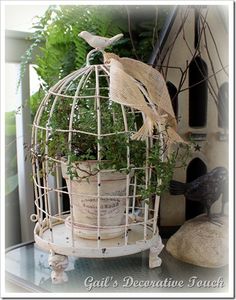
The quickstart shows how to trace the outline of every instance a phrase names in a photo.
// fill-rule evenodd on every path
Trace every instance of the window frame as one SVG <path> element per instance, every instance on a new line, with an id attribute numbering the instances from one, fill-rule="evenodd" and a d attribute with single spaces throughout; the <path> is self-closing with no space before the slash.
<path id="1" fill-rule="evenodd" d="M 29 98 L 30 94 L 29 75 L 29 64 L 27 64 L 26 69 L 19 88 L 19 96 L 17 106 L 24 106 L 20 113 L 16 115 L 16 131 L 17 153 L 18 183 L 19 195 L 20 223 L 22 242 L 25 242 L 33 240 L 33 235 L 34 225 L 30 218 L 31 214 L 34 213 L 34 199 L 33 184 L 30 175 L 32 172 L 32 167 L 29 159 L 25 160 L 27 153 L 24 145 L 30 145 L 31 141 L 31 117 L 30 108 L 25 105 L 25 101 Z M 21 58 L 31 43 L 27 40 L 28 33 L 6 30 L 5 35 L 5 63 L 21 63 Z M 33 64 L 33 61 L 29 62 Z M 10 80 L 8 77 L 6 80 Z"/>

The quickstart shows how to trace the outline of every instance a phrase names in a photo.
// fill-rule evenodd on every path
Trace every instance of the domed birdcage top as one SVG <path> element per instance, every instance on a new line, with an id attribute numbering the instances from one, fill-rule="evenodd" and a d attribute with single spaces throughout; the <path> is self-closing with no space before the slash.
<path id="1" fill-rule="evenodd" d="M 124 71 L 123 65 L 117 60 L 114 60 L 115 64 L 112 70 L 110 61 L 118 57 L 112 54 L 105 55 L 105 63 L 98 65 L 89 65 L 90 52 L 87 58 L 87 65 L 83 68 L 73 72 L 61 80 L 50 89 L 47 95 L 43 100 L 37 112 L 33 126 L 35 139 L 33 143 L 36 153 L 40 148 L 40 152 L 45 154 L 53 160 L 65 156 L 72 158 L 76 156 L 83 160 L 88 159 L 109 160 L 113 160 L 114 153 L 118 152 L 122 153 L 120 158 L 113 162 L 116 169 L 122 167 L 123 158 L 122 155 L 128 156 L 130 160 L 137 154 L 136 149 L 135 132 L 138 139 L 154 138 L 153 130 L 163 123 L 168 116 L 174 115 L 172 107 L 165 104 L 165 110 L 163 110 L 162 102 L 160 100 L 160 108 L 148 97 L 146 87 L 136 79 L 131 81 Z M 178 135 L 171 128 L 168 137 L 173 137 L 178 140 Z M 134 148 L 134 153 L 132 156 L 126 153 L 129 146 Z M 127 166 L 123 165 L 124 168 L 129 168 L 132 161 L 129 161 Z M 143 143 L 139 143 L 140 151 Z M 125 144 L 128 139 L 130 144 Z M 160 139 L 160 134 L 156 136 Z"/>

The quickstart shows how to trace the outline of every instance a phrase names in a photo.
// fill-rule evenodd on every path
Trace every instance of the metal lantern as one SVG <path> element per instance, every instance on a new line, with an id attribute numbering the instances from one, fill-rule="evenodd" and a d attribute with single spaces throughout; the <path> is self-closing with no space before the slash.
<path id="1" fill-rule="evenodd" d="M 150 249 L 149 267 L 153 268 L 161 265 L 161 260 L 158 256 L 163 247 L 159 234 L 157 224 L 159 205 L 159 196 L 155 196 L 151 201 L 145 201 L 140 194 L 140 188 L 142 184 L 139 180 L 140 173 L 145 186 L 147 187 L 152 176 L 152 170 L 148 158 L 149 151 L 153 145 L 154 137 L 150 135 L 146 137 L 144 141 L 133 141 L 132 136 L 142 125 L 145 119 L 144 113 L 137 109 L 113 102 L 109 97 L 110 87 L 110 64 L 89 64 L 91 52 L 87 58 L 87 65 L 83 68 L 73 72 L 61 80 L 50 89 L 41 103 L 34 120 L 32 134 L 32 158 L 36 213 L 30 217 L 36 223 L 34 232 L 35 240 L 38 246 L 51 253 L 49 257 L 49 263 L 53 270 L 52 275 L 53 282 L 58 283 L 68 280 L 64 270 L 68 264 L 68 256 L 96 258 L 117 257 L 136 253 Z M 120 162 L 124 162 L 117 171 L 117 166 L 112 165 L 112 154 L 121 155 Z M 142 154 L 140 165 L 134 164 L 134 157 Z"/>

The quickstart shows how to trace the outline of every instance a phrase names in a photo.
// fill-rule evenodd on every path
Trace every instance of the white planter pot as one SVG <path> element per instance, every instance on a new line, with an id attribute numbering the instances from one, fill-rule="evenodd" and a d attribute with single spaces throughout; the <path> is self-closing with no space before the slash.
<path id="1" fill-rule="evenodd" d="M 68 173 L 68 168 L 66 162 L 62 162 L 62 174 L 66 181 L 68 190 L 70 195 L 70 199 L 73 206 L 72 210 L 73 216 L 73 220 L 74 232 L 77 236 L 88 239 L 97 239 L 97 228 L 98 222 L 97 217 L 98 213 L 97 198 L 97 191 L 98 185 L 96 172 L 95 170 L 97 161 L 85 161 L 76 163 L 75 169 L 79 176 L 77 179 L 70 179 Z M 124 227 L 116 227 L 124 224 L 124 215 L 126 202 L 125 198 L 113 197 L 116 196 L 125 196 L 126 190 L 126 175 L 119 172 L 112 172 L 104 170 L 100 171 L 101 178 L 100 193 L 100 239 L 107 239 L 119 236 L 124 232 Z M 65 223 L 71 228 L 71 217 L 69 217 Z M 87 172 L 94 174 L 96 174 L 89 177 L 81 179 L 81 177 L 88 176 Z M 109 226 L 109 228 L 104 228 L 104 226 Z M 113 196 L 110 199 L 109 196 Z"/>

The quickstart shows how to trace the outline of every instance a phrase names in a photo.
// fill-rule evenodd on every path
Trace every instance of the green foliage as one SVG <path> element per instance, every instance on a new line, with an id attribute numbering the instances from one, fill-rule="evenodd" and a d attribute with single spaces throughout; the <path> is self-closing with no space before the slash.
<path id="1" fill-rule="evenodd" d="M 40 50 L 41 53 L 36 57 L 36 70 L 41 79 L 45 82 L 47 87 L 51 86 L 70 72 L 83 66 L 85 62 L 86 56 L 89 51 L 90 47 L 85 41 L 78 37 L 78 35 L 81 31 L 86 30 L 101 36 L 111 36 L 115 35 L 121 31 L 120 26 L 113 21 L 115 10 L 108 6 L 104 9 L 104 6 L 60 6 L 59 9 L 51 7 L 41 22 L 41 20 L 35 25 L 38 29 L 33 38 L 41 41 Z"/>
<path id="2" fill-rule="evenodd" d="M 164 193 L 164 192 L 168 190 L 170 180 L 172 179 L 175 168 L 179 168 L 186 167 L 186 163 L 189 158 L 191 154 L 191 144 L 180 144 L 173 146 L 176 148 L 171 151 L 167 148 L 165 144 L 162 144 L 160 140 L 156 140 L 154 145 L 150 151 L 148 157 L 148 161 L 151 167 L 152 173 L 150 182 L 147 188 L 142 190 L 142 195 L 144 199 L 149 198 L 154 194 L 160 195 Z M 158 181 L 158 185 L 154 184 Z M 170 152 L 167 154 L 166 152 Z"/>
<path id="3" fill-rule="evenodd" d="M 51 131 L 46 145 L 45 142 L 46 138 L 44 130 L 38 132 L 38 146 L 41 158 L 45 155 L 46 147 L 47 146 L 48 157 L 57 158 L 65 156 L 70 158 L 70 163 L 80 160 L 92 160 L 97 159 L 97 148 L 99 143 L 101 149 L 100 153 L 103 163 L 99 167 L 114 169 L 118 171 L 127 168 L 127 146 L 130 146 L 131 156 L 131 165 L 136 165 L 141 162 L 142 164 L 145 159 L 145 143 L 130 140 L 130 134 L 125 132 L 122 109 L 120 105 L 111 101 L 106 100 L 101 102 L 101 108 L 102 134 L 108 134 L 112 133 L 112 135 L 105 136 L 98 140 L 96 136 L 85 133 L 97 133 L 97 113 L 93 99 L 86 98 L 77 102 L 74 107 L 73 125 L 73 129 L 82 131 L 72 133 L 72 138 L 71 149 L 69 149 L 68 142 L 68 133 L 60 130 L 68 130 L 72 103 L 72 99 L 67 99 L 63 101 L 58 101 L 54 108 L 54 112 L 51 117 L 48 123 L 52 101 L 46 104 L 43 111 L 39 125 L 43 127 L 49 127 Z M 135 131 L 135 117 L 129 113 L 128 126 L 130 132 Z M 108 96 L 108 89 L 101 90 L 104 95 Z M 95 83 L 91 82 L 92 86 Z"/>
<path id="4" fill-rule="evenodd" d="M 35 115 L 41 102 L 45 95 L 45 93 L 41 87 L 37 92 L 32 95 L 29 100 L 28 103 L 30 107 L 32 116 L 36 116 Z"/>
<path id="5" fill-rule="evenodd" d="M 143 199 L 148 199 L 154 194 L 160 195 L 168 189 L 168 185 L 173 175 L 174 169 L 185 166 L 190 154 L 190 145 L 180 144 L 171 149 L 164 143 L 157 139 L 146 154 L 146 141 L 136 141 L 131 139 L 131 132 L 135 132 L 135 127 L 139 118 L 135 117 L 127 107 L 126 110 L 129 132 L 125 132 L 122 110 L 120 105 L 114 102 L 107 100 L 101 102 L 101 106 L 102 134 L 114 133 L 111 135 L 104 136 L 98 140 L 96 136 L 78 132 L 72 133 L 72 143 L 69 149 L 69 144 L 68 133 L 60 131 L 68 129 L 72 103 L 72 99 L 66 99 L 66 101 L 58 101 L 49 123 L 48 118 L 51 107 L 48 103 L 44 109 L 44 114 L 40 125 L 44 127 L 48 126 L 51 130 L 47 145 L 45 142 L 45 131 L 39 132 L 38 143 L 40 149 L 39 153 L 41 158 L 48 157 L 60 159 L 64 157 L 68 157 L 68 173 L 71 179 L 79 177 L 75 167 L 78 161 L 91 160 L 97 160 L 98 144 L 100 147 L 100 155 L 101 161 L 97 165 L 97 169 L 111 169 L 122 172 L 129 173 L 132 167 L 141 168 L 135 171 L 138 179 L 138 183 Z M 88 132 L 97 133 L 97 113 L 93 99 L 86 98 L 82 101 L 78 101 L 74 108 L 73 129 Z M 148 157 L 148 163 L 151 169 L 151 176 L 147 187 L 145 181 L 145 172 L 142 168 L 146 168 L 146 157 Z M 130 168 L 127 168 L 127 153 L 129 147 Z M 48 155 L 45 157 L 45 147 L 47 146 Z"/>

